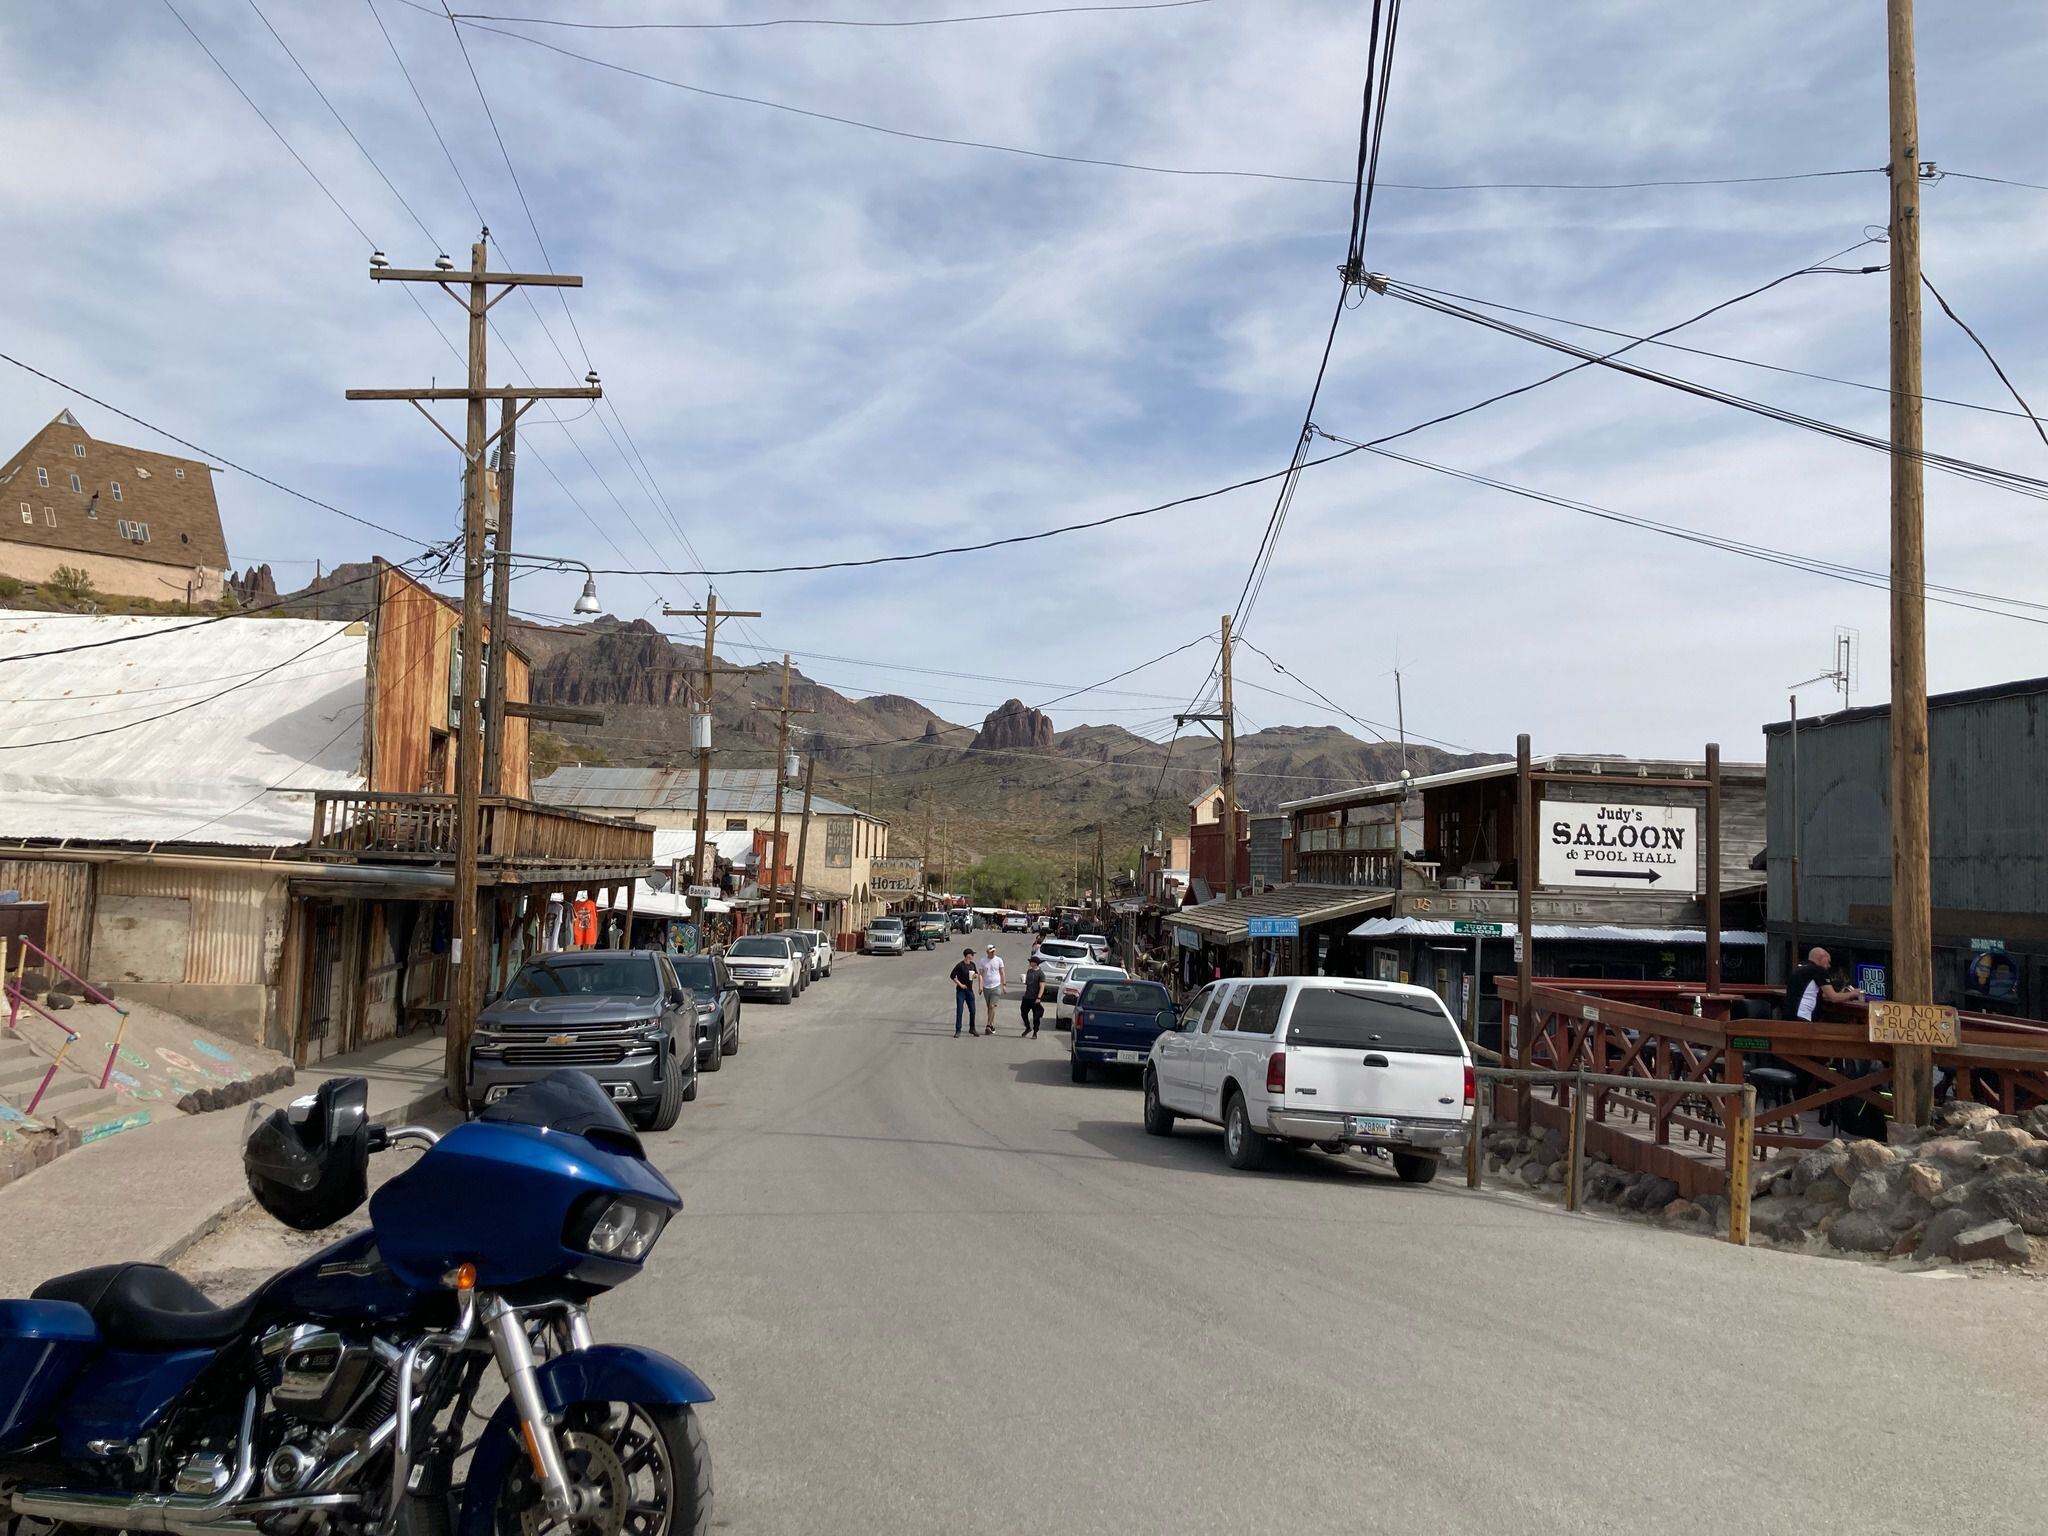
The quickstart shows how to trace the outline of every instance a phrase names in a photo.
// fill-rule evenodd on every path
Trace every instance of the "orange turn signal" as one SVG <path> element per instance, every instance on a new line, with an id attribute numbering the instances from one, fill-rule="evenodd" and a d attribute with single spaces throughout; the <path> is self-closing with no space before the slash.
<path id="1" fill-rule="evenodd" d="M 475 1286 L 477 1277 L 475 1264 L 463 1263 L 447 1273 L 443 1278 L 443 1283 L 449 1287 L 460 1292 L 472 1290 Z"/>

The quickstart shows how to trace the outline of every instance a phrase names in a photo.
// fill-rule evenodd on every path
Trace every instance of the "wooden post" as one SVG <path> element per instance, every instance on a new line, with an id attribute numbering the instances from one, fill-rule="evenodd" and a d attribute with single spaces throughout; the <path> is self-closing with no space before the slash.
<path id="1" fill-rule="evenodd" d="M 629 878 L 624 889 L 626 893 L 625 909 L 624 948 L 629 949 L 634 948 L 633 929 L 637 905 L 637 878 Z"/>
<path id="2" fill-rule="evenodd" d="M 792 898 L 792 911 L 803 899 L 808 833 L 812 812 L 812 789 L 815 760 L 815 755 L 806 758 L 802 807 L 796 860 L 794 872 L 794 890 Z M 828 942 L 833 935 L 827 933 Z"/>
<path id="3" fill-rule="evenodd" d="M 1224 801 L 1222 850 L 1223 900 L 1229 900 L 1235 895 L 1235 831 L 1237 804 L 1234 738 L 1232 643 L 1232 617 L 1227 614 L 1221 617 L 1221 669 L 1220 722 L 1221 762 L 1220 783 Z"/>
<path id="4" fill-rule="evenodd" d="M 1926 673 L 1924 528 L 1921 395 L 1921 253 L 1913 0 L 1887 0 L 1891 216 L 1889 238 L 1891 354 L 1891 731 L 1892 929 L 1890 997 L 1900 1003 L 1933 1003 L 1929 805 L 1929 732 Z M 1894 1049 L 1894 1118 L 1914 1126 L 1928 1125 L 1932 1107 L 1932 1047 L 1898 1044 Z"/>
<path id="5" fill-rule="evenodd" d="M 768 923 L 771 928 L 778 927 L 779 897 L 781 859 L 783 855 L 782 824 L 785 795 L 788 723 L 790 711 L 790 657 L 786 652 L 783 658 L 778 717 L 776 756 L 774 767 L 775 790 L 771 842 L 770 877 L 768 888 Z"/>
<path id="6" fill-rule="evenodd" d="M 1496 1088 L 1493 1082 L 1482 1078 L 1478 1083 L 1474 1098 L 1474 1113 L 1468 1136 L 1466 1159 L 1466 1181 L 1469 1189 L 1481 1188 L 1483 1164 L 1483 1136 L 1491 1097 Z"/>
<path id="7" fill-rule="evenodd" d="M 1728 1222 L 1728 1242 L 1746 1246 L 1749 1240 L 1751 1168 L 1753 1133 L 1756 1109 L 1756 1089 L 1745 1084 L 1739 1098 L 1735 1099 L 1733 1128 L 1727 1140 L 1729 1217 Z"/>
<path id="8" fill-rule="evenodd" d="M 1533 897 L 1536 851 L 1530 736 L 1523 732 L 1517 736 L 1517 815 L 1516 819 L 1517 913 L 1516 963 L 1517 979 L 1517 1038 L 1510 1057 L 1516 1067 L 1527 1071 L 1532 1060 L 1533 1008 Z M 1533 1123 L 1532 1088 L 1525 1081 L 1517 1086 L 1517 1130 L 1526 1136 Z M 1511 1054 L 1504 1050 L 1504 1060 Z"/>
<path id="9" fill-rule="evenodd" d="M 1587 1093 L 1586 1073 L 1581 1069 L 1573 1091 L 1571 1112 L 1568 1124 L 1566 1186 L 1565 1204 L 1568 1211 L 1578 1211 L 1581 1205 L 1586 1141 Z"/>
<path id="10" fill-rule="evenodd" d="M 1705 760 L 1707 777 L 1704 855 L 1705 863 L 1705 990 L 1710 994 L 1720 992 L 1722 983 L 1721 873 L 1721 785 L 1720 752 L 1718 744 L 1710 743 L 1706 747 Z"/>
<path id="11" fill-rule="evenodd" d="M 507 652 L 509 648 L 509 585 L 511 572 L 512 508 L 517 402 L 508 397 L 501 402 L 499 448 L 497 528 L 492 538 L 492 561 L 488 639 L 492 662 L 485 680 L 483 764 L 482 781 L 488 795 L 506 794 L 503 776 L 503 754 L 506 720 Z"/>

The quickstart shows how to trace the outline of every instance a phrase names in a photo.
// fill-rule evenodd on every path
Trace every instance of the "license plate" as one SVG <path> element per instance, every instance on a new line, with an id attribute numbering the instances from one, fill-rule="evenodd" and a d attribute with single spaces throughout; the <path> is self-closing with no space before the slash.
<path id="1" fill-rule="evenodd" d="M 1134 1050 L 1118 1050 L 1115 1054 L 1116 1061 L 1125 1064 L 1137 1064 L 1144 1060 L 1143 1054 Z"/>
<path id="2" fill-rule="evenodd" d="M 1391 1119 L 1383 1117 L 1352 1117 L 1353 1134 L 1364 1136 L 1387 1137 L 1393 1135 L 1394 1123 Z"/>

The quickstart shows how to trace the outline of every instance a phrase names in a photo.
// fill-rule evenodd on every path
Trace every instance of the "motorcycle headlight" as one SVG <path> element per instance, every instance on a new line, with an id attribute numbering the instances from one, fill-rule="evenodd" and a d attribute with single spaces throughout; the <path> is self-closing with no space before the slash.
<path id="1" fill-rule="evenodd" d="M 669 1213 L 664 1209 L 628 1199 L 612 1199 L 600 1209 L 578 1246 L 595 1255 L 637 1262 L 647 1254 L 665 1226 Z"/>

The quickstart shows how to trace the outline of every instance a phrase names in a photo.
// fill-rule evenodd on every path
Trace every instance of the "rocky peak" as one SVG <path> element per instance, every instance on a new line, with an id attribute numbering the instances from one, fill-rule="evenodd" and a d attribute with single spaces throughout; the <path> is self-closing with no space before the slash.
<path id="1" fill-rule="evenodd" d="M 624 623 L 608 615 L 593 621 L 586 635 L 535 666 L 531 680 L 531 696 L 538 702 L 578 706 L 613 704 L 669 705 L 684 703 L 688 697 L 689 679 L 686 655 L 650 623 L 640 619 Z"/>
<path id="2" fill-rule="evenodd" d="M 1012 698 L 987 715 L 981 728 L 970 745 L 970 750 L 1051 750 L 1054 745 L 1054 729 L 1049 716 Z"/>

